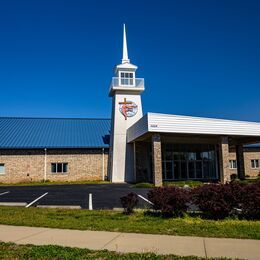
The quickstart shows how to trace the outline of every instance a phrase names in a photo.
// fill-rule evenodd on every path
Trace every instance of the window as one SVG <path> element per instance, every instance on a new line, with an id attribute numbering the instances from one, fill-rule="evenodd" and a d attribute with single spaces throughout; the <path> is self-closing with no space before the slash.
<path id="1" fill-rule="evenodd" d="M 120 73 L 121 79 L 121 85 L 133 85 L 133 73 L 123 72 Z"/>
<path id="2" fill-rule="evenodd" d="M 199 179 L 216 179 L 217 177 L 215 153 L 215 145 L 193 144 L 195 145 L 187 144 L 174 144 L 162 144 L 162 162 L 163 180 L 176 180 Z"/>
<path id="3" fill-rule="evenodd" d="M 51 172 L 54 173 L 67 173 L 68 171 L 68 163 L 51 163 Z"/>
<path id="4" fill-rule="evenodd" d="M 229 160 L 229 168 L 232 169 L 237 169 L 237 161 L 235 160 Z"/>
<path id="5" fill-rule="evenodd" d="M 260 167 L 260 160 L 256 159 L 252 159 L 254 160 L 251 160 L 251 167 L 255 169 L 260 168 L 259 165 Z"/>
<path id="6" fill-rule="evenodd" d="M 5 172 L 5 165 L 4 164 L 0 164 L 0 174 L 4 174 Z"/>

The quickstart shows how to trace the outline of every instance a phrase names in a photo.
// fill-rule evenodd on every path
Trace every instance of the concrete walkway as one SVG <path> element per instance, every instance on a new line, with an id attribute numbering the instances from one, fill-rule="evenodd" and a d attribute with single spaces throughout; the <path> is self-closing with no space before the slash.
<path id="1" fill-rule="evenodd" d="M 17 226 L 0 225 L 0 241 L 7 242 L 13 242 L 17 244 L 50 245 L 56 245 L 74 247 L 85 248 L 97 250 L 107 249 L 108 250 L 122 252 L 153 252 L 159 254 L 173 254 L 183 256 L 187 256 L 192 255 L 202 257 L 224 257 L 246 259 L 260 259 L 260 240 L 238 239 L 229 239 L 211 238 L 193 237 L 177 236 L 125 233 L 97 231 L 85 231 L 61 229 L 42 228 Z"/>

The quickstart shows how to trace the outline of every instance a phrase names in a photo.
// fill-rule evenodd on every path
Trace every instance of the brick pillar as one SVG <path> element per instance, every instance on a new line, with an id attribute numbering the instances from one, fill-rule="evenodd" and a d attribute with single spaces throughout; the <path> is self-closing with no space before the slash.
<path id="1" fill-rule="evenodd" d="M 153 181 L 155 186 L 162 186 L 162 166 L 161 143 L 160 134 L 153 134 L 152 137 L 152 161 L 153 177 Z"/>
<path id="2" fill-rule="evenodd" d="M 237 170 L 238 178 L 241 179 L 245 179 L 245 171 L 244 158 L 244 154 L 243 145 L 236 145 L 236 152 L 237 166 Z"/>
<path id="3" fill-rule="evenodd" d="M 228 137 L 226 136 L 222 136 L 220 137 L 219 146 L 219 165 L 220 179 L 221 183 L 225 183 L 230 181 L 229 161 L 229 148 Z"/>

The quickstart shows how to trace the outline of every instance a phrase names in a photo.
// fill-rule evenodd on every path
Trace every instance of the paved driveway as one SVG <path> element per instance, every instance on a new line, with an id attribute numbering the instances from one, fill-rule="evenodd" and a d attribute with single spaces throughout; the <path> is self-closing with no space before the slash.
<path id="1" fill-rule="evenodd" d="M 127 184 L 100 184 L 94 185 L 90 184 L 84 185 L 76 184 L 78 185 L 55 185 L 33 186 L 0 186 L 0 202 L 22 202 L 29 203 L 38 198 L 45 193 L 48 192 L 49 193 L 37 202 L 38 205 L 69 205 L 80 206 L 83 208 L 88 208 L 88 201 L 89 193 L 92 193 L 93 199 L 93 209 L 109 209 L 121 207 L 120 198 L 121 197 L 131 192 L 134 192 L 143 196 L 147 198 L 147 193 L 149 189 L 139 188 L 131 188 L 131 185 Z M 146 203 L 139 198 L 139 207 L 141 208 L 146 207 Z"/>

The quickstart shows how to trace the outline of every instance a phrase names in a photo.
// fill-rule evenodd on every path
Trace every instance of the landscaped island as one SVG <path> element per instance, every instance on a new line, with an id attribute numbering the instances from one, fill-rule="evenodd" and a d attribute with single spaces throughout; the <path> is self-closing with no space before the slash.
<path id="1" fill-rule="evenodd" d="M 186 216 L 182 218 L 169 218 L 157 217 L 145 212 L 136 212 L 131 215 L 122 214 L 121 212 L 102 210 L 97 211 L 81 210 L 50 209 L 38 208 L 0 207 L 0 224 L 23 226 L 48 227 L 53 228 L 88 230 L 100 230 L 120 232 L 148 233 L 155 234 L 181 235 L 190 236 L 216 237 L 235 238 L 241 238 L 260 239 L 260 221 L 248 220 L 241 220 L 233 218 L 229 218 L 222 220 L 209 220 L 196 217 Z"/>

